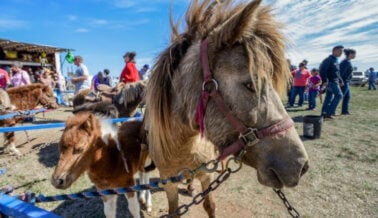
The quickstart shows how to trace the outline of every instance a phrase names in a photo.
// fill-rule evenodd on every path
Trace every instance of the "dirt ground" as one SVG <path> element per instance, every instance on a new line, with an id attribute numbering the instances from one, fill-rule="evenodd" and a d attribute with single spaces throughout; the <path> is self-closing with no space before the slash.
<path id="1" fill-rule="evenodd" d="M 310 158 L 311 169 L 303 178 L 296 188 L 283 190 L 290 202 L 303 217 L 378 217 L 377 165 L 376 145 L 369 145 L 364 152 L 373 153 L 373 159 L 366 159 L 360 160 L 341 156 L 334 160 L 337 154 L 349 154 L 348 151 L 340 153 L 340 148 L 334 148 L 330 146 L 333 142 L 328 139 L 312 140 L 305 140 L 305 145 Z M 50 183 L 50 178 L 58 159 L 57 143 L 62 133 L 62 129 L 45 129 L 45 130 L 28 131 L 31 141 L 27 143 L 24 131 L 16 133 L 18 149 L 25 155 L 18 159 L 2 154 L 0 148 L 0 168 L 8 170 L 5 175 L 0 176 L 0 187 L 9 184 L 16 188 L 14 194 L 30 191 L 47 196 L 60 194 L 94 190 L 87 176 L 83 176 L 67 190 L 57 190 Z M 216 204 L 216 215 L 221 218 L 238 217 L 290 217 L 283 203 L 270 188 L 265 187 L 258 183 L 255 170 L 244 165 L 238 173 L 234 174 L 213 192 Z M 87 200 L 83 199 L 48 203 L 39 203 L 37 206 L 55 213 L 64 217 L 104 217 L 102 203 L 99 197 Z M 158 217 L 167 213 L 167 201 L 163 190 L 154 190 L 153 195 L 153 208 L 151 213 L 142 210 L 142 217 Z M 63 107 L 55 111 L 37 115 L 37 120 L 32 124 L 38 124 L 48 122 L 63 122 L 71 113 L 71 108 Z M 117 217 L 130 217 L 125 199 L 122 195 L 118 201 Z M 195 205 L 182 217 L 207 217 L 201 205 Z M 185 193 L 185 188 L 182 184 L 180 191 L 180 204 L 189 203 L 192 198 Z M 327 135 L 338 131 L 338 125 L 325 125 L 323 132 L 323 139 Z M 302 122 L 299 115 L 293 112 L 297 130 L 301 135 L 302 129 Z M 376 135 L 369 134 L 365 132 L 366 136 L 353 144 L 360 144 L 362 140 L 378 140 Z M 154 171 L 152 178 L 158 179 L 158 172 Z M 195 185 L 197 192 L 200 188 L 197 181 Z M 30 122 L 23 125 L 31 125 Z"/>

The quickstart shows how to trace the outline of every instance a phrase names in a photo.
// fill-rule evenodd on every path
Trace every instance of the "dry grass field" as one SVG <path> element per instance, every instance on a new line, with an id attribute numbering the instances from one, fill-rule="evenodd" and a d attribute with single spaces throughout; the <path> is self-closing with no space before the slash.
<path id="1" fill-rule="evenodd" d="M 320 139 L 310 140 L 303 138 L 310 160 L 310 170 L 302 179 L 299 185 L 293 189 L 284 189 L 284 192 L 291 203 L 300 213 L 304 217 L 378 217 L 378 168 L 377 164 L 378 154 L 377 150 L 378 134 L 378 91 L 366 91 L 367 88 L 353 87 L 352 92 L 351 110 L 352 115 L 346 116 L 339 116 L 334 120 L 324 122 L 322 128 L 322 135 Z M 79 192 L 94 189 L 86 176 L 81 177 L 72 187 L 64 191 L 55 189 L 51 184 L 49 180 L 58 159 L 57 142 L 61 134 L 61 129 L 46 129 L 48 130 L 29 131 L 32 141 L 27 144 L 24 132 L 16 132 L 17 143 L 23 153 L 36 149 L 35 151 L 17 160 L 13 160 L 4 154 L 0 154 L 0 165 L 8 171 L 5 175 L 0 176 L 0 187 L 9 184 L 14 185 L 16 194 L 28 191 L 50 195 Z M 233 175 L 214 192 L 217 208 L 216 213 L 218 217 L 290 217 L 281 201 L 270 188 L 264 187 L 257 182 L 255 169 L 244 166 L 241 171 Z M 36 204 L 40 207 L 65 217 L 104 217 L 102 201 L 98 198 L 87 200 L 79 200 Z M 159 217 L 167 212 L 167 204 L 164 192 L 156 189 L 153 193 L 153 210 L 150 214 L 142 210 L 142 217 Z M 298 132 L 301 136 L 303 132 L 302 119 L 304 115 L 321 113 L 317 111 L 306 111 L 302 108 L 291 108 L 289 112 L 295 121 Z M 63 121 L 70 115 L 70 108 L 61 108 L 57 111 L 46 114 L 46 118 Z M 207 217 L 202 206 L 193 206 L 184 217 Z M 118 202 L 118 217 L 129 217 L 125 199 L 122 195 Z M 191 201 L 190 197 L 181 192 L 180 203 L 187 203 Z M 53 143 L 39 150 L 44 143 L 49 141 Z M 152 177 L 157 178 L 159 173 L 154 172 Z M 199 183 L 194 184 L 199 188 Z"/>

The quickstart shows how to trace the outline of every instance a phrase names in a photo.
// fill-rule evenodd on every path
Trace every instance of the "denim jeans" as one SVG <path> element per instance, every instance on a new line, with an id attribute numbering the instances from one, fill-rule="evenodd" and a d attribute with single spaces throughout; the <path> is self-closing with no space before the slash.
<path id="1" fill-rule="evenodd" d="M 291 97 L 290 95 L 289 105 L 292 106 L 294 105 L 296 96 L 299 95 L 299 97 L 298 106 L 302 106 L 304 101 L 304 96 L 305 86 L 295 86 L 292 88 Z"/>
<path id="2" fill-rule="evenodd" d="M 327 87 L 326 90 L 326 95 L 325 99 L 323 103 L 322 111 L 322 115 L 335 115 L 335 112 L 338 105 L 343 96 L 339 85 L 338 82 L 329 82 Z"/>
<path id="3" fill-rule="evenodd" d="M 349 101 L 350 103 L 351 94 L 349 86 L 349 82 L 345 82 L 344 84 L 345 85 L 341 87 L 342 93 L 343 93 L 342 108 L 341 112 L 342 114 L 349 113 Z"/>
<path id="4" fill-rule="evenodd" d="M 369 81 L 369 88 L 367 89 L 372 90 L 370 89 L 376 90 L 375 83 L 375 81 Z"/>
<path id="5" fill-rule="evenodd" d="M 309 91 L 309 109 L 315 109 L 316 107 L 316 98 L 319 92 L 318 90 L 313 90 Z"/>

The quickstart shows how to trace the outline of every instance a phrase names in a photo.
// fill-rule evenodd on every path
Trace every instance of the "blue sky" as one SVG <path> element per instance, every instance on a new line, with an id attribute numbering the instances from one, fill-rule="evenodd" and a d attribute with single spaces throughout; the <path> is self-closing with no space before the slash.
<path id="1" fill-rule="evenodd" d="M 73 54 L 82 56 L 92 75 L 105 68 L 109 68 L 113 76 L 118 76 L 124 65 L 122 56 L 127 51 L 137 51 L 136 59 L 138 67 L 144 64 L 153 64 L 154 58 L 168 45 L 170 36 L 169 17 L 170 0 L 26 0 L 0 0 L 0 38 L 10 39 L 10 40 L 75 49 Z M 265 0 L 263 4 L 272 4 L 277 18 L 286 25 L 284 31 L 290 41 L 287 51 L 287 56 L 295 64 L 304 59 L 309 60 L 310 67 L 317 67 L 321 60 L 327 56 L 334 45 L 342 44 L 357 50 L 357 58 L 352 62 L 362 71 L 372 66 L 378 69 L 378 0 L 321 0 L 317 1 L 313 0 L 304 1 L 300 0 Z M 185 12 L 189 0 L 173 0 L 174 18 L 180 18 Z M 63 73 L 76 67 L 66 64 L 63 68 Z"/>

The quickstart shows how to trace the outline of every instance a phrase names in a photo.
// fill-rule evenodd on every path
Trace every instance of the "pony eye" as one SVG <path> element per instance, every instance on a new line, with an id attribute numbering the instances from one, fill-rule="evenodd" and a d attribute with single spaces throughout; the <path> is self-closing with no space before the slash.
<path id="1" fill-rule="evenodd" d="M 243 83 L 243 84 L 247 90 L 248 89 L 250 92 L 255 92 L 255 89 L 253 83 L 250 81 L 248 82 Z"/>
<path id="2" fill-rule="evenodd" d="M 74 156 L 75 154 L 79 154 L 83 152 L 85 150 L 82 148 L 74 148 L 73 151 Z"/>

